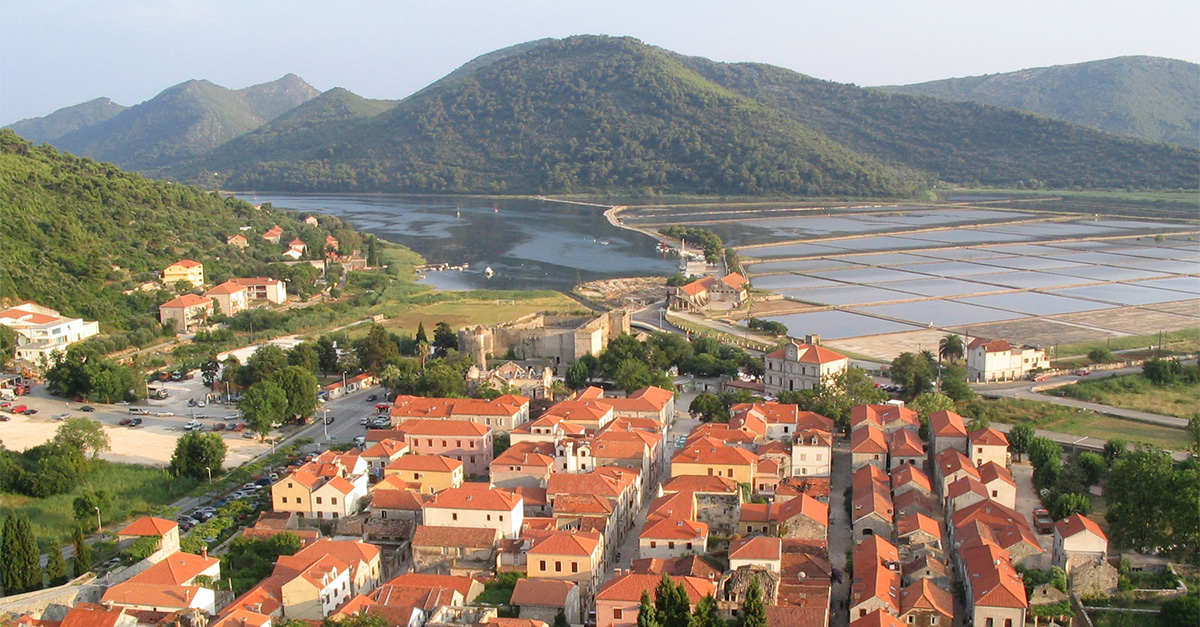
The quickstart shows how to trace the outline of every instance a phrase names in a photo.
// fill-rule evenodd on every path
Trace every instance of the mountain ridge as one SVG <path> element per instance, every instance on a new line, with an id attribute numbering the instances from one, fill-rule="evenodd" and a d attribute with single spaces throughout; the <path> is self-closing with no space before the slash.
<path id="1" fill-rule="evenodd" d="M 1181 60 L 1137 55 L 1077 63 L 1025 69 L 1003 73 L 945 79 L 914 84 L 879 86 L 879 90 L 986 104 L 1025 110 L 1108 132 L 1154 141 L 1163 141 L 1195 148 L 1200 146 L 1200 65 Z"/>

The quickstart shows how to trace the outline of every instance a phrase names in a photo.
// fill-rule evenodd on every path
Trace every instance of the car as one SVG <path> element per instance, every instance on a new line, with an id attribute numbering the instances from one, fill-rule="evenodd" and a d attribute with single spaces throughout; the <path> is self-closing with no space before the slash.
<path id="1" fill-rule="evenodd" d="M 141 408 L 134 408 L 132 407 L 128 409 L 128 413 L 132 415 L 149 415 L 150 412 L 148 410 Z"/>
<path id="2" fill-rule="evenodd" d="M 1043 508 L 1035 508 L 1032 512 L 1034 520 L 1034 528 L 1041 534 L 1048 534 L 1053 532 L 1054 526 L 1054 521 L 1047 510 Z"/>
<path id="3" fill-rule="evenodd" d="M 328 425 L 333 423 L 335 421 L 335 417 L 333 416 L 326 416 L 324 420 L 324 424 Z"/>
<path id="4" fill-rule="evenodd" d="M 131 419 L 128 426 L 131 427 L 136 427 L 142 424 L 143 424 L 143 419 L 139 418 L 134 418 L 132 419 Z"/>
<path id="5" fill-rule="evenodd" d="M 88 402 L 82 397 L 75 397 L 73 400 L 74 402 L 79 403 Z"/>
<path id="6" fill-rule="evenodd" d="M 270 485 L 272 481 L 270 478 L 264 477 L 259 479 L 255 482 L 258 486 L 263 487 Z"/>
<path id="7" fill-rule="evenodd" d="M 181 524 L 188 524 L 192 526 L 198 525 L 200 521 L 193 518 L 185 515 L 177 518 L 176 521 Z"/>
<path id="8" fill-rule="evenodd" d="M 120 557 L 114 557 L 104 562 L 101 566 L 102 569 L 107 569 L 112 568 L 120 564 L 122 560 Z"/>
<path id="9" fill-rule="evenodd" d="M 232 431 L 236 432 L 240 432 L 244 431 L 245 427 L 245 423 L 236 423 L 229 427 Z"/>
<path id="10" fill-rule="evenodd" d="M 130 401 L 125 401 L 121 400 L 123 401 L 118 401 L 113 404 L 121 406 L 126 406 L 130 405 Z"/>
<path id="11" fill-rule="evenodd" d="M 223 431 L 227 428 L 225 423 L 217 423 L 213 425 L 212 431 L 217 432 Z"/>
<path id="12" fill-rule="evenodd" d="M 204 407 L 207 405 L 207 401 L 201 400 L 195 404 L 199 407 Z"/>
<path id="13" fill-rule="evenodd" d="M 197 403 L 195 399 L 190 399 L 186 402 L 188 407 L 193 407 L 197 406 Z"/>
<path id="14" fill-rule="evenodd" d="M 80 411 L 85 412 L 91 413 L 97 411 L 94 407 L 86 405 L 80 407 Z"/>
<path id="15" fill-rule="evenodd" d="M 201 429 L 204 424 L 197 420 L 192 420 L 184 424 L 183 429 L 188 431 Z"/>
<path id="16" fill-rule="evenodd" d="M 131 423 L 133 419 L 131 418 L 124 418 L 117 423 L 122 426 L 126 426 L 130 424 Z"/>
<path id="17" fill-rule="evenodd" d="M 225 416 L 224 415 L 224 419 L 232 421 L 239 420 L 242 416 L 238 413 L 232 413 Z"/>
<path id="18" fill-rule="evenodd" d="M 256 436 L 255 432 L 247 431 L 242 433 L 242 437 L 248 439 L 254 439 Z"/>
<path id="19" fill-rule="evenodd" d="M 370 394 L 366 399 L 367 402 L 373 402 L 377 399 L 377 395 L 373 394 Z"/>
<path id="20" fill-rule="evenodd" d="M 7 409 L 11 407 L 13 403 L 9 402 L 2 402 L 4 403 L 0 403 L 0 409 Z"/>
<path id="21" fill-rule="evenodd" d="M 269 478 L 272 482 L 277 481 L 280 477 L 279 473 L 277 472 L 271 472 L 269 476 Z"/>
<path id="22" fill-rule="evenodd" d="M 0 421 L 9 421 L 11 420 L 10 416 L 0 414 Z"/>
<path id="23" fill-rule="evenodd" d="M 10 413 L 18 414 L 22 414 L 28 409 L 28 405 L 21 404 L 14 407 L 9 408 Z"/>
<path id="24" fill-rule="evenodd" d="M 204 522 L 212 518 L 214 514 L 210 512 L 206 512 L 198 510 L 191 514 L 191 517 L 196 519 L 202 522 Z"/>
<path id="25" fill-rule="evenodd" d="M 360 446 L 360 447 L 365 445 L 365 436 L 357 436 L 353 438 L 353 442 L 356 446 Z"/>
<path id="26" fill-rule="evenodd" d="M 365 426 L 366 426 L 373 420 L 369 417 L 363 416 L 360 420 L 360 425 Z"/>
<path id="27" fill-rule="evenodd" d="M 28 416 L 31 416 L 38 413 L 38 410 L 30 408 L 26 409 L 23 413 Z"/>
<path id="28" fill-rule="evenodd" d="M 170 417 L 176 415 L 172 412 L 166 411 L 160 411 L 155 414 L 156 416 L 161 417 Z"/>
<path id="29" fill-rule="evenodd" d="M 243 485 L 241 490 L 244 491 L 248 490 L 255 491 L 260 488 L 256 483 L 250 482 Z"/>
<path id="30" fill-rule="evenodd" d="M 1080 369 L 1075 373 L 1079 376 L 1087 376 L 1091 374 L 1091 371 L 1087 369 Z"/>

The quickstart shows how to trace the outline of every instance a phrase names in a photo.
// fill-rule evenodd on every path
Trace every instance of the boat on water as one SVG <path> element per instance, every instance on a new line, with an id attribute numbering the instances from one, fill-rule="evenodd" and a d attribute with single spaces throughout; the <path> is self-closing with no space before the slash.
<path id="1" fill-rule="evenodd" d="M 494 274 L 494 273 L 493 269 L 489 266 L 484 269 L 483 273 L 487 278 L 491 278 Z"/>

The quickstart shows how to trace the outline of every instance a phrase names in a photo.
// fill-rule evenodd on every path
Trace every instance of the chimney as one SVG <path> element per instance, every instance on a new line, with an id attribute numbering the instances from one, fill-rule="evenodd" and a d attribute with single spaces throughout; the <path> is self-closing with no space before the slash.
<path id="1" fill-rule="evenodd" d="M 812 345 L 821 345 L 821 339 L 820 335 L 810 334 L 805 335 L 805 343 Z"/>
<path id="2" fill-rule="evenodd" d="M 208 549 L 207 545 L 205 545 L 201 547 L 201 557 L 206 560 L 208 559 Z"/>

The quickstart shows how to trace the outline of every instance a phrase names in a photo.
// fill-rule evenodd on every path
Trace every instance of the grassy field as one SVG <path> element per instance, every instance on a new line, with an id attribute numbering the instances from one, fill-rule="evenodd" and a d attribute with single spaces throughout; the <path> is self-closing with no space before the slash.
<path id="1" fill-rule="evenodd" d="M 1074 356 L 1083 356 L 1093 349 L 1098 348 L 1107 348 L 1112 351 L 1135 349 L 1151 346 L 1157 347 L 1160 339 L 1159 333 L 1147 335 L 1112 337 L 1107 339 L 1069 344 L 1064 344 L 1057 347 L 1057 354 L 1066 358 Z M 1200 327 L 1167 332 L 1162 334 L 1163 350 L 1168 353 L 1182 354 L 1200 352 Z"/>
<path id="2" fill-rule="evenodd" d="M 111 510 L 101 512 L 101 519 L 107 531 L 115 521 L 126 521 L 136 516 L 156 511 L 162 515 L 161 508 L 184 496 L 194 487 L 196 482 L 169 477 L 164 470 L 143 466 L 109 462 L 101 460 L 94 471 L 86 475 L 86 480 L 71 493 L 40 499 L 6 493 L 0 495 L 0 510 L 7 512 L 21 512 L 29 517 L 42 549 L 46 549 L 55 541 L 70 541 L 74 526 L 72 503 L 83 489 L 106 490 L 111 495 Z"/>
<path id="3" fill-rule="evenodd" d="M 968 404 L 962 413 L 966 417 L 982 416 L 993 422 L 1011 424 L 1030 422 L 1040 429 L 1057 432 L 1106 439 L 1119 439 L 1156 445 L 1169 450 L 1183 450 L 1188 444 L 1187 433 L 1182 429 L 1153 425 L 1077 409 L 1032 400 L 1003 398 L 999 399 L 979 399 Z"/>
<path id="4" fill-rule="evenodd" d="M 1187 418 L 1200 412 L 1200 384 L 1177 383 L 1169 386 L 1155 386 L 1140 374 L 1130 374 L 1078 383 L 1046 391 L 1050 395 L 1073 398 L 1114 407 L 1143 411 L 1163 415 Z"/>
<path id="5" fill-rule="evenodd" d="M 1095 611 L 1088 614 L 1094 627 L 1159 627 L 1158 614 L 1131 613 L 1112 611 Z"/>

